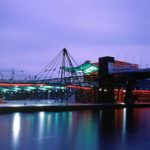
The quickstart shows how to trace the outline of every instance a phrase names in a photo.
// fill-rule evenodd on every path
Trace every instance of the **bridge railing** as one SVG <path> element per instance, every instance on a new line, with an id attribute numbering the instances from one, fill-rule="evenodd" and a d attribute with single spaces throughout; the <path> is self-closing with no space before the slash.
<path id="1" fill-rule="evenodd" d="M 29 84 L 27 83 L 34 84 L 41 84 L 56 85 L 77 85 L 88 86 L 93 87 L 97 86 L 97 82 L 98 83 L 96 79 L 95 81 L 95 77 L 93 81 L 93 76 L 71 76 L 73 77 L 57 78 L 50 79 L 40 80 L 0 80 L 0 83 L 8 83 L 12 84 L 10 83 L 15 84 L 16 82 L 16 84 L 20 83 L 18 84 Z"/>
<path id="2" fill-rule="evenodd" d="M 32 83 L 36 81 L 34 80 L 16 80 L 4 79 L 0 79 L 0 83 L 21 83 L 19 82 L 24 83 Z"/>
<path id="3" fill-rule="evenodd" d="M 72 77 L 59 78 L 55 78 L 42 80 L 16 80 L 4 79 L 6 80 L 2 79 L 0 81 L 2 83 L 73 83 L 82 82 L 80 83 L 84 82 L 85 78 L 84 80 L 84 76 L 75 76 L 77 77 L 72 76 Z"/>
<path id="4" fill-rule="evenodd" d="M 150 72 L 150 68 L 147 68 L 143 69 L 114 69 L 114 70 L 110 72 L 110 74 L 121 73 L 131 73 L 136 72 L 134 73 L 139 72 Z"/>
<path id="5" fill-rule="evenodd" d="M 80 81 L 80 83 L 84 82 L 84 77 L 82 76 L 78 76 L 76 77 L 72 77 L 58 78 L 49 79 L 41 80 L 37 80 L 37 82 L 48 83 L 58 83 L 62 84 L 69 83 L 79 83 Z"/>

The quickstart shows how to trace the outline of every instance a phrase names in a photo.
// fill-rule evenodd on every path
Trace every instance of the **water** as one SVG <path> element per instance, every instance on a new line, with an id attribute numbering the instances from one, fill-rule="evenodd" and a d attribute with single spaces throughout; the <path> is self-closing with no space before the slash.
<path id="1" fill-rule="evenodd" d="M 149 149 L 150 145 L 150 108 L 137 108 L 132 110 L 124 109 L 109 110 L 89 111 L 60 112 L 46 112 L 24 113 L 20 113 L 0 114 L 0 150 L 64 150 L 134 150 L 134 149 L 138 150 Z"/>

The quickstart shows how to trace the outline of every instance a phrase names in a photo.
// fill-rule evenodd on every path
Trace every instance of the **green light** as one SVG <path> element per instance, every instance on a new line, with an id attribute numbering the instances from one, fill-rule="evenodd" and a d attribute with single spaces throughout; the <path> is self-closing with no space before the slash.
<path id="1" fill-rule="evenodd" d="M 44 91 L 49 90 L 45 88 L 45 87 L 41 87 L 38 89 Z"/>
<path id="2" fill-rule="evenodd" d="M 15 87 L 10 90 L 12 91 L 17 92 L 21 90 L 21 88 Z"/>
<path id="3" fill-rule="evenodd" d="M 55 87 L 53 86 L 44 86 L 44 88 L 49 89 L 53 89 Z"/>
<path id="4" fill-rule="evenodd" d="M 36 89 L 36 87 L 35 87 L 30 86 L 24 89 L 27 91 L 31 91 Z"/>
<path id="5" fill-rule="evenodd" d="M 90 74 L 90 73 L 98 71 L 98 68 L 94 66 L 90 66 L 90 67 L 84 70 L 83 72 L 86 74 Z"/>
<path id="6" fill-rule="evenodd" d="M 58 90 L 62 89 L 62 90 L 66 88 L 62 86 L 41 86 L 37 89 L 45 91 L 54 89 L 58 89 Z"/>
<path id="7" fill-rule="evenodd" d="M 55 86 L 40 86 L 39 89 L 45 91 L 51 89 L 55 88 L 53 87 Z"/>
<path id="8" fill-rule="evenodd" d="M 4 93 L 9 91 L 10 90 L 5 88 L 1 90 L 3 91 L 1 92 L 5 92 Z"/>
<path id="9" fill-rule="evenodd" d="M 73 68 L 69 68 L 67 67 L 62 69 L 69 72 L 72 72 L 74 70 L 78 73 L 90 74 L 94 72 L 97 72 L 98 71 L 98 67 L 97 66 L 93 64 L 88 61 L 86 61 L 86 62 L 79 66 Z"/>
<path id="10" fill-rule="evenodd" d="M 52 88 L 55 88 L 53 89 L 63 90 L 66 88 L 63 86 L 56 86 Z"/>

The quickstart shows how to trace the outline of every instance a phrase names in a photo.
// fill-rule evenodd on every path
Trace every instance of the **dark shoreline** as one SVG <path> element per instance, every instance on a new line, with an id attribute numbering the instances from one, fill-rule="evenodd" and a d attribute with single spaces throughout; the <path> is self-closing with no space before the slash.
<path id="1" fill-rule="evenodd" d="M 150 104 L 133 104 L 128 106 L 124 104 L 69 104 L 67 105 L 46 105 L 40 106 L 32 105 L 28 105 L 12 106 L 14 105 L 8 106 L 0 106 L 0 113 L 18 112 L 29 112 L 46 111 L 56 112 L 59 111 L 57 112 L 65 111 L 69 111 L 86 110 L 91 110 L 108 109 L 114 109 L 131 108 L 143 108 L 150 107 Z"/>

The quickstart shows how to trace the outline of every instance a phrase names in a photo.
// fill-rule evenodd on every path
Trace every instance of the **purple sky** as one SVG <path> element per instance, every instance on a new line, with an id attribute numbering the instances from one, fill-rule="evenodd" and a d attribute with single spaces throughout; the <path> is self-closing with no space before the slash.
<path id="1" fill-rule="evenodd" d="M 143 67 L 150 65 L 149 61 L 150 49 L 150 0 L 76 0 L 4 0 L 0 0 L 0 52 L 1 57 L 0 62 L 0 69 L 4 69 L 17 68 L 34 74 L 38 72 L 62 49 L 66 47 L 79 64 L 87 60 L 97 61 L 97 58 L 102 56 L 109 55 L 114 56 L 120 59 L 136 63 L 141 63 Z"/>

